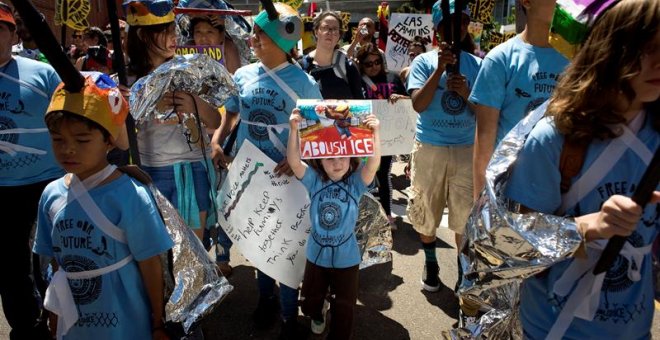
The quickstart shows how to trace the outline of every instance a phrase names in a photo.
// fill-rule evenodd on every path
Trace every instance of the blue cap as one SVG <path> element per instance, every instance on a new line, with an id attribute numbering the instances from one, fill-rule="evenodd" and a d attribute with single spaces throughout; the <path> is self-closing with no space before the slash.
<path id="1" fill-rule="evenodd" d="M 432 8 L 432 21 L 435 29 L 443 19 L 443 14 L 441 8 L 441 1 L 443 0 L 439 0 L 435 2 Z M 453 14 L 455 9 L 455 0 L 449 0 L 449 8 L 451 13 Z M 462 13 L 467 15 L 471 18 L 471 13 L 466 1 L 465 3 L 466 5 L 463 10 Z"/>

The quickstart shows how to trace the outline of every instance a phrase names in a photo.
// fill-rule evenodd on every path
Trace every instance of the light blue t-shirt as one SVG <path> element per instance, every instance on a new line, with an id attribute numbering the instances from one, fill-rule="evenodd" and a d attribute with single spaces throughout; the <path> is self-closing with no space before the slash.
<path id="1" fill-rule="evenodd" d="M 0 71 L 6 75 L 0 78 L 0 130 L 28 129 L 29 131 L 0 134 L 0 143 L 5 142 L 33 149 L 35 153 L 28 150 L 17 150 L 15 156 L 0 149 L 0 186 L 18 186 L 31 184 L 59 177 L 64 174 L 54 157 L 50 137 L 46 128 L 44 118 L 51 96 L 61 81 L 59 77 L 51 66 L 45 63 L 21 57 L 14 56 Z"/>
<path id="2" fill-rule="evenodd" d="M 225 106 L 228 112 L 240 112 L 241 121 L 237 135 L 233 153 L 236 154 L 244 140 L 248 139 L 263 152 L 276 162 L 280 162 L 286 155 L 280 153 L 269 138 L 269 129 L 262 126 L 250 125 L 249 122 L 271 125 L 282 125 L 282 130 L 273 132 L 285 147 L 288 140 L 288 124 L 290 115 L 297 103 L 269 76 L 261 76 L 266 73 L 259 62 L 239 68 L 233 77 L 239 88 L 239 97 L 235 96 L 229 99 Z M 300 99 L 322 99 L 318 85 L 314 79 L 297 66 L 289 63 L 282 69 L 275 68 L 275 74 L 297 94 Z"/>
<path id="3" fill-rule="evenodd" d="M 67 272 L 86 271 L 113 265 L 132 253 L 134 260 L 117 270 L 91 279 L 68 280 L 80 315 L 78 321 L 68 332 L 64 339 L 151 339 L 151 308 L 137 262 L 165 252 L 173 246 L 155 203 L 148 189 L 125 174 L 109 183 L 89 190 L 90 196 L 109 220 L 125 233 L 128 244 L 120 243 L 96 227 L 77 201 L 68 204 L 51 219 L 49 213 L 53 202 L 69 192 L 62 179 L 52 182 L 46 187 L 39 204 L 38 220 L 34 252 L 41 255 L 54 256 L 58 264 Z"/>
<path id="4" fill-rule="evenodd" d="M 548 99 L 553 91 L 558 77 L 567 65 L 569 61 L 553 48 L 543 48 L 534 46 L 527 43 L 518 35 L 499 45 L 489 52 L 485 57 L 468 101 L 500 110 L 496 142 L 496 146 L 504 137 L 521 119 Z"/>
<path id="5" fill-rule="evenodd" d="M 635 282 L 628 278 L 628 261 L 620 256 L 606 275 L 600 297 L 600 304 L 592 322 L 575 317 L 563 339 L 634 339 L 649 338 L 654 308 L 654 296 L 651 253 L 644 257 L 643 263 L 638 264 L 642 280 Z M 549 118 L 543 118 L 532 131 L 522 150 L 514 167 L 505 192 L 506 196 L 533 210 L 550 214 L 554 213 L 561 205 L 559 160 L 564 141 Z M 553 286 L 573 260 L 569 259 L 551 267 L 545 274 L 524 280 L 521 296 L 520 316 L 527 339 L 544 339 L 566 302 L 566 298 L 557 296 L 552 293 Z M 596 187 L 583 198 L 578 204 L 567 211 L 567 216 L 579 216 L 599 211 L 602 204 L 612 195 L 619 194 L 631 197 L 647 166 L 629 148 Z M 635 248 L 652 244 L 660 226 L 660 204 L 647 206 L 635 232 L 627 239 Z M 636 135 L 651 150 L 656 150 L 660 144 L 660 134 L 652 128 L 648 116 L 644 126 Z M 581 177 L 609 143 L 595 139 L 589 146 L 583 167 L 577 178 Z"/>
<path id="6" fill-rule="evenodd" d="M 455 92 L 446 90 L 447 73 L 445 72 L 441 77 L 432 101 L 426 109 L 418 114 L 417 119 L 416 138 L 419 142 L 439 146 L 449 146 L 470 145 L 474 144 L 475 118 L 474 113 L 467 107 L 467 102 Z M 434 50 L 420 55 L 412 61 L 408 78 L 407 89 L 409 93 L 416 89 L 421 89 L 437 68 L 438 60 L 438 52 Z M 460 71 L 467 79 L 468 87 L 472 87 L 479 71 L 481 59 L 464 51 L 460 56 Z"/>
<path id="7" fill-rule="evenodd" d="M 327 268 L 345 268 L 357 265 L 361 262 L 361 258 L 356 236 L 354 232 L 359 210 L 359 202 L 361 197 L 367 189 L 367 185 L 362 180 L 360 167 L 344 181 L 333 182 L 332 180 L 324 181 L 315 169 L 308 167 L 301 181 L 306 188 L 311 202 L 310 214 L 312 229 L 307 244 L 306 254 L 309 261 L 319 266 Z"/>

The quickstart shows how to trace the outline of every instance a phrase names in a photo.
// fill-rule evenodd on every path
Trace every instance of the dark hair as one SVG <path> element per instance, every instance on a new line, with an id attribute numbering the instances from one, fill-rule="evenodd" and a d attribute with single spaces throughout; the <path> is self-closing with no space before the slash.
<path id="1" fill-rule="evenodd" d="M 102 133 L 104 142 L 110 141 L 110 133 L 104 128 L 99 124 L 87 118 L 77 114 L 67 111 L 53 111 L 55 112 L 48 113 L 45 117 L 46 126 L 50 132 L 58 132 L 60 127 L 62 123 L 67 122 L 79 122 L 83 123 L 90 129 L 98 130 Z"/>
<path id="2" fill-rule="evenodd" d="M 311 168 L 312 168 L 320 174 L 323 181 L 327 181 L 331 179 L 329 177 L 324 169 L 321 163 L 321 159 L 310 159 L 308 162 Z M 351 157 L 348 171 L 344 175 L 340 181 L 345 181 L 349 177 L 358 169 L 362 161 L 361 158 Z"/>
<path id="3" fill-rule="evenodd" d="M 212 19 L 207 16 L 197 16 L 190 19 L 189 29 L 191 35 L 192 34 L 196 25 L 201 22 L 205 22 L 212 26 L 213 28 L 217 29 L 220 33 L 224 33 L 225 27 L 225 25 L 213 25 L 211 20 Z"/>
<path id="4" fill-rule="evenodd" d="M 410 47 L 416 46 L 422 48 L 422 53 L 427 52 L 426 45 L 424 42 L 424 38 L 421 36 L 415 36 L 413 39 L 412 44 L 411 42 Z"/>
<path id="5" fill-rule="evenodd" d="M 579 142 L 588 142 L 595 138 L 602 139 L 616 138 L 615 134 L 607 127 L 611 124 L 624 123 L 625 119 L 618 110 L 623 98 L 631 104 L 636 95 L 629 81 L 641 74 L 641 58 L 649 43 L 658 33 L 660 29 L 657 24 L 660 20 L 660 1 L 630 0 L 617 3 L 600 17 L 593 26 L 589 35 L 560 79 L 550 101 L 547 114 L 554 117 L 554 123 L 560 133 L 565 134 L 569 139 Z M 652 123 L 656 131 L 660 131 L 660 99 L 653 102 L 644 104 L 647 112 L 652 115 Z"/>
<path id="6" fill-rule="evenodd" d="M 103 31 L 98 27 L 90 27 L 83 33 L 85 38 L 86 37 L 91 38 L 96 38 L 98 41 L 98 45 L 100 46 L 107 47 L 107 40 Z"/>
<path id="7" fill-rule="evenodd" d="M 476 49 L 477 49 L 476 45 L 472 39 L 471 35 L 468 32 L 460 43 L 460 49 L 471 54 L 475 54 Z M 443 26 L 444 18 L 438 25 L 436 28 L 438 28 L 442 29 L 442 24 Z M 461 20 L 463 20 L 463 15 L 467 16 L 467 14 L 463 13 L 461 13 Z M 438 35 L 440 32 L 440 30 L 437 30 Z M 452 14 L 451 17 L 455 16 L 455 14 Z M 437 39 L 441 40 L 439 37 Z M 444 38 L 447 39 L 447 37 Z"/>
<path id="8" fill-rule="evenodd" d="M 372 43 L 368 43 L 361 46 L 356 55 L 356 58 L 358 62 L 359 68 L 361 73 L 363 73 L 363 62 L 367 59 L 369 55 L 376 55 L 380 56 L 382 64 L 383 65 L 384 61 L 383 59 L 384 57 L 376 45 Z M 380 74 L 386 74 L 384 65 L 381 70 Z"/>
<path id="9" fill-rule="evenodd" d="M 138 78 L 138 79 L 148 74 L 154 67 L 149 56 L 149 49 L 153 47 L 159 48 L 156 40 L 159 35 L 165 33 L 170 27 L 174 27 L 174 22 L 155 25 L 145 26 L 130 26 L 129 29 L 127 39 L 127 53 L 129 60 L 128 68 L 130 72 Z M 140 35 L 144 36 L 144 41 L 140 36 Z M 141 34 L 137 34 L 141 29 Z"/>

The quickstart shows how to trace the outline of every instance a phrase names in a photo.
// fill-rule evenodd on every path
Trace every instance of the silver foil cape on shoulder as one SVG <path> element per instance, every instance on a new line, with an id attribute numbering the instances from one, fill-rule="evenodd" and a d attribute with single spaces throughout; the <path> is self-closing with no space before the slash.
<path id="1" fill-rule="evenodd" d="M 205 54 L 196 54 L 192 55 L 178 55 L 161 65 L 148 75 L 139 79 L 131 88 L 130 103 L 130 108 L 133 118 L 139 122 L 170 113 L 157 111 L 157 104 L 165 93 L 173 91 L 184 91 L 198 96 L 213 107 L 222 107 L 227 99 L 239 93 L 230 73 L 222 65 Z"/>
<path id="2" fill-rule="evenodd" d="M 539 213 L 517 213 L 519 206 L 504 197 L 504 192 L 510 172 L 527 137 L 535 125 L 543 116 L 547 107 L 547 102 L 533 111 L 509 132 L 496 149 L 486 171 L 486 184 L 468 219 L 465 232 L 466 239 L 459 255 L 460 262 L 463 272 L 458 292 L 463 299 L 476 302 L 490 310 L 474 323 L 468 324 L 463 328 L 452 330 L 444 334 L 446 338 L 457 339 L 523 339 L 522 331 L 518 316 L 519 290 L 522 281 L 571 256 L 576 252 L 582 241 L 573 219 Z"/>
<path id="3" fill-rule="evenodd" d="M 171 253 L 172 257 L 162 262 L 168 264 L 165 270 L 165 279 L 166 294 L 169 298 L 165 306 L 165 313 L 166 321 L 181 323 L 185 332 L 188 333 L 193 325 L 212 312 L 233 288 L 224 276 L 218 274 L 214 261 L 210 259 L 204 247 L 192 230 L 187 226 L 174 207 L 157 189 L 154 185 L 150 185 L 150 189 L 155 199 L 168 232 L 174 243 Z"/>
<path id="4" fill-rule="evenodd" d="M 359 213 L 355 229 L 356 236 L 362 259 L 359 268 L 363 269 L 374 265 L 388 262 L 392 260 L 392 256 L 391 251 L 393 243 L 391 230 L 386 213 L 378 201 L 371 194 L 367 193 L 361 197 L 359 204 Z"/>

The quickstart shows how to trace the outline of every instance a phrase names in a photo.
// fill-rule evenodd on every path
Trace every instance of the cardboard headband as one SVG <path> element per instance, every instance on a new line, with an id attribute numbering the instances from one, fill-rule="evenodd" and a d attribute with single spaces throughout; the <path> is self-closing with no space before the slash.
<path id="1" fill-rule="evenodd" d="M 54 112 L 65 111 L 84 117 L 95 122 L 107 130 L 112 137 L 116 140 L 122 131 L 125 120 L 129 111 L 129 107 L 127 102 L 119 90 L 115 82 L 110 79 L 107 75 L 97 72 L 81 72 L 85 79 L 85 85 L 77 92 L 71 92 L 64 88 L 64 82 L 58 86 L 51 99 L 46 115 Z"/>

